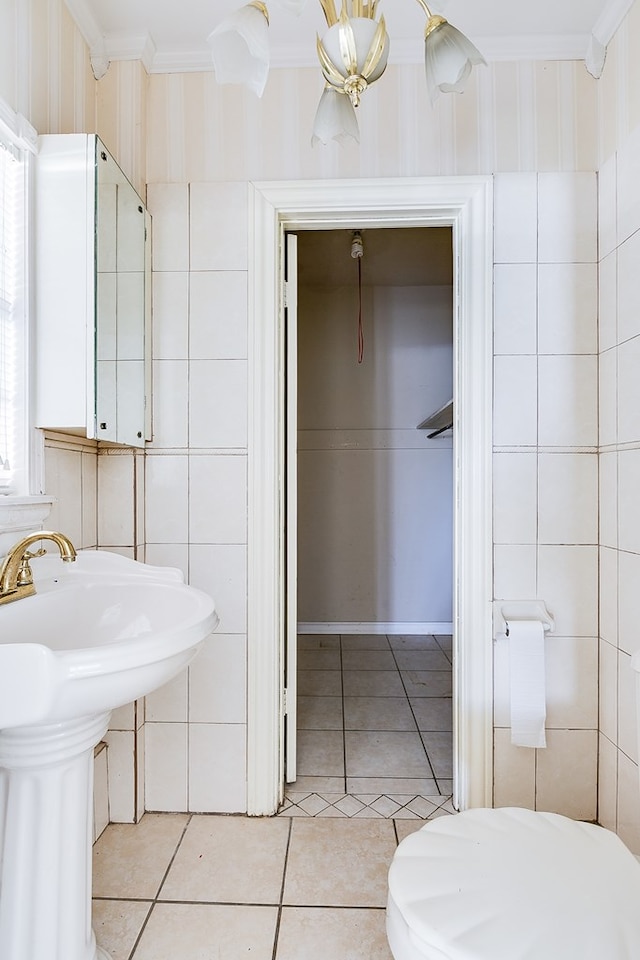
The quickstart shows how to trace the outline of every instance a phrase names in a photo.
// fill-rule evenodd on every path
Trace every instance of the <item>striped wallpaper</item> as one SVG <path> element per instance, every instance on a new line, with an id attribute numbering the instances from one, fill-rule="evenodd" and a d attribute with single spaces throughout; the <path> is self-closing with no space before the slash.
<path id="1" fill-rule="evenodd" d="M 580 62 L 498 63 L 477 70 L 465 95 L 444 97 L 432 109 L 427 96 L 422 65 L 390 66 L 382 80 L 365 94 L 360 110 L 361 144 L 311 146 L 311 128 L 322 85 L 318 69 L 273 70 L 262 101 L 240 89 L 218 86 L 212 73 L 152 75 L 149 79 L 147 178 L 149 182 L 448 175 L 517 171 L 570 171 L 595 169 L 598 155 L 597 116 L 597 85 Z"/>

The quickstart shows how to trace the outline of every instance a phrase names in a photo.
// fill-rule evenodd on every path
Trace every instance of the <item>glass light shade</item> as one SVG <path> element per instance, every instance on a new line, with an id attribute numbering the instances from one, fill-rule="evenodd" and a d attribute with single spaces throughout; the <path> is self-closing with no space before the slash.
<path id="1" fill-rule="evenodd" d="M 223 21 L 208 37 L 217 81 L 221 84 L 244 84 L 260 98 L 263 94 L 269 71 L 268 19 L 264 5 L 251 3 L 237 10 Z"/>
<path id="2" fill-rule="evenodd" d="M 389 39 L 385 32 L 381 56 L 372 70 L 366 69 L 368 56 L 373 45 L 380 24 L 369 18 L 349 18 L 347 26 L 340 21 L 329 28 L 322 40 L 322 46 L 337 75 L 341 76 L 343 84 L 353 76 L 362 76 L 366 85 L 375 82 L 383 73 L 387 65 L 389 50 Z M 350 63 L 345 51 L 344 32 L 348 27 L 352 30 L 355 47 L 355 63 Z M 323 69 L 325 80 L 337 87 L 337 78 Z"/>
<path id="3" fill-rule="evenodd" d="M 315 118 L 312 139 L 312 146 L 319 142 L 326 144 L 333 140 L 343 144 L 347 139 L 352 139 L 359 143 L 359 130 L 355 110 L 349 97 L 327 84 L 324 90 L 319 103 Z"/>
<path id="4" fill-rule="evenodd" d="M 462 92 L 474 65 L 485 64 L 485 60 L 471 41 L 452 25 L 445 21 L 428 35 L 425 40 L 425 58 L 427 83 L 432 103 L 436 100 L 440 92 Z"/>

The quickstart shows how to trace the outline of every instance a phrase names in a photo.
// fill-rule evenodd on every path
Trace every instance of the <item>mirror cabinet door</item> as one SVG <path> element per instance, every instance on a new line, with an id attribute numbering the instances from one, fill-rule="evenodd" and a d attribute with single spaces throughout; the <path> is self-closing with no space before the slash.
<path id="1" fill-rule="evenodd" d="M 145 324 L 147 287 L 145 269 L 147 264 L 146 247 L 146 211 L 140 198 L 102 143 L 96 138 L 96 416 L 98 439 L 142 447 L 145 439 Z"/>

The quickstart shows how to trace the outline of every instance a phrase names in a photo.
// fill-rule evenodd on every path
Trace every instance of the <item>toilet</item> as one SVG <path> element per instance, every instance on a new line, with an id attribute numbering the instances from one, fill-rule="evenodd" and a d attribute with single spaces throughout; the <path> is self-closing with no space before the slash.
<path id="1" fill-rule="evenodd" d="M 598 825 L 576 821 L 561 815 L 512 807 L 492 809 L 481 808 L 434 820 L 399 843 L 390 868 L 386 922 L 388 939 L 394 960 L 640 960 L 640 862 L 614 833 Z"/>
<path id="2" fill-rule="evenodd" d="M 517 808 L 471 810 L 430 822 L 400 843 L 390 867 L 387 912 L 387 936 L 394 960 L 638 960 L 640 956 L 640 864 L 615 834 L 597 825 L 573 821 L 567 817 Z"/>

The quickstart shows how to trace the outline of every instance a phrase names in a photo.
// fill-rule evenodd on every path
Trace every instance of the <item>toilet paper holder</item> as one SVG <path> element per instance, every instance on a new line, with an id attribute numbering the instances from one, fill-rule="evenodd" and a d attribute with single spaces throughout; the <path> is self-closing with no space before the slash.
<path id="1" fill-rule="evenodd" d="M 555 626 L 555 622 L 544 601 L 540 600 L 529 600 L 527 601 L 494 601 L 494 639 L 499 635 L 509 636 L 509 622 L 520 621 L 538 621 L 542 622 L 545 633 L 553 631 Z"/>

